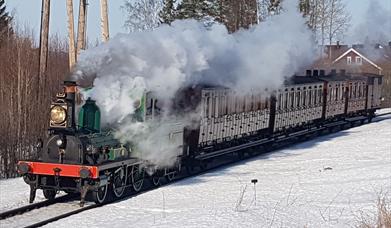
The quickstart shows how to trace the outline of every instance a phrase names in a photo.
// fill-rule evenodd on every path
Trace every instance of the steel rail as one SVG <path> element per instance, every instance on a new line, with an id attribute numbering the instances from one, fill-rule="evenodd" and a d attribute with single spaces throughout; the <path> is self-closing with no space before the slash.
<path id="1" fill-rule="evenodd" d="M 59 220 L 76 214 L 102 206 L 104 205 L 94 204 L 92 205 L 91 205 L 79 208 L 75 210 L 62 214 L 48 219 L 35 223 L 31 225 L 25 226 L 27 228 L 31 228 L 40 227 L 45 225 Z"/>
<path id="2" fill-rule="evenodd" d="M 27 212 L 54 204 L 61 202 L 65 202 L 71 200 L 76 199 L 76 196 L 71 194 L 66 194 L 68 195 L 61 196 L 51 200 L 47 200 L 40 202 L 28 205 L 13 209 L 0 213 L 0 220 L 3 220 L 14 216 L 23 214 Z"/>

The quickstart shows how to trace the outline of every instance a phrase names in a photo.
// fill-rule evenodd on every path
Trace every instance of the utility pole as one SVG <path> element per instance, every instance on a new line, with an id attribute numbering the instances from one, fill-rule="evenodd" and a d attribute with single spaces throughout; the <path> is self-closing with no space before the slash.
<path id="1" fill-rule="evenodd" d="M 39 101 L 41 96 L 40 95 L 44 90 L 45 89 L 47 80 L 46 80 L 48 53 L 48 44 L 49 28 L 50 6 L 50 0 L 42 0 L 41 22 L 40 36 L 39 55 L 39 64 L 38 85 L 38 103 Z"/>
<path id="2" fill-rule="evenodd" d="M 72 70 L 76 62 L 76 52 L 75 47 L 76 49 L 75 43 L 74 24 L 73 5 L 73 0 L 67 0 L 66 6 L 67 6 L 68 25 L 69 45 L 69 67 L 70 71 Z"/>
<path id="3" fill-rule="evenodd" d="M 80 0 L 79 10 L 78 27 L 77 46 L 77 56 L 79 55 L 81 50 L 85 50 L 86 46 L 86 28 L 87 8 L 87 0 Z"/>
<path id="4" fill-rule="evenodd" d="M 102 37 L 102 41 L 104 42 L 108 41 L 109 37 L 109 30 L 108 17 L 107 4 L 107 0 L 102 0 L 100 1 L 101 5 L 101 19 Z"/>

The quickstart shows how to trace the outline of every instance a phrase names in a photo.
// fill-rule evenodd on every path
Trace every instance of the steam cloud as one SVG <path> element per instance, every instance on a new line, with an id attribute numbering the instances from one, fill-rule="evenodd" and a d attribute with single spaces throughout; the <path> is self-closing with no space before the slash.
<path id="1" fill-rule="evenodd" d="M 117 137 L 123 142 L 130 142 L 135 144 L 138 156 L 160 166 L 166 167 L 173 164 L 178 151 L 173 148 L 168 141 L 168 137 L 163 137 L 159 134 L 168 135 L 166 121 L 179 117 L 166 116 L 160 121 L 135 123 L 127 117 L 134 112 L 133 102 L 141 97 L 143 91 L 154 91 L 160 101 L 169 101 L 178 89 L 200 83 L 218 84 L 243 93 L 254 90 L 274 89 L 280 87 L 286 76 L 290 76 L 312 61 L 316 52 L 311 32 L 307 28 L 304 19 L 297 10 L 297 1 L 285 1 L 284 12 L 257 26 L 229 35 L 224 25 L 215 25 L 210 28 L 205 28 L 203 24 L 192 20 L 176 21 L 170 26 L 163 25 L 153 31 L 138 32 L 118 35 L 106 43 L 82 53 L 75 74 L 76 80 L 84 77 L 95 76 L 93 91 L 89 94 L 98 104 L 102 113 L 102 122 L 106 125 L 115 126 Z"/>
<path id="2" fill-rule="evenodd" d="M 363 22 L 356 27 L 348 39 L 352 43 L 378 44 L 387 44 L 391 39 L 391 18 L 390 20 L 391 11 L 386 9 L 376 0 L 371 0 L 368 8 L 363 18 Z"/>

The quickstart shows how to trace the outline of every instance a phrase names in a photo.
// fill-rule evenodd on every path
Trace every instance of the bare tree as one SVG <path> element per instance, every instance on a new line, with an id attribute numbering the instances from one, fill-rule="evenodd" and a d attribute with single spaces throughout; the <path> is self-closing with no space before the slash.
<path id="1" fill-rule="evenodd" d="M 314 33 L 316 39 L 322 46 L 326 44 L 326 42 L 331 45 L 339 36 L 343 36 L 346 31 L 350 21 L 350 16 L 346 10 L 346 7 L 343 0 L 300 0 L 300 9 L 303 14 L 307 19 L 307 23 L 309 27 Z"/>
<path id="2" fill-rule="evenodd" d="M 124 26 L 130 32 L 147 30 L 151 30 L 159 26 L 161 20 L 159 14 L 162 8 L 163 8 L 163 4 L 162 0 L 126 0 L 124 4 L 121 8 L 123 9 L 126 14 L 126 20 Z"/>
<path id="3" fill-rule="evenodd" d="M 15 32 L 6 38 L 0 47 L 0 76 L 0 110 L 2 110 L 0 121 L 0 178 L 17 176 L 15 163 L 19 160 L 34 157 L 36 153 L 35 145 L 38 138 L 43 138 L 48 126 L 48 119 L 50 102 L 54 95 L 60 88 L 61 82 L 68 73 L 68 57 L 66 41 L 58 36 L 51 36 L 49 44 L 47 76 L 45 79 L 47 86 L 43 87 L 39 85 L 45 83 L 44 81 L 39 81 L 36 75 L 39 65 L 39 52 L 33 31 L 27 27 L 20 28 L 16 23 L 13 28 Z M 38 94 L 39 87 L 45 88 Z M 41 97 L 37 100 L 37 94 Z"/>
<path id="4" fill-rule="evenodd" d="M 330 46 L 334 40 L 339 36 L 343 36 L 346 31 L 347 31 L 351 18 L 349 14 L 347 12 L 345 8 L 346 8 L 342 0 L 329 0 L 329 5 L 328 20 L 327 29 L 326 27 L 328 38 L 328 39 Z"/>

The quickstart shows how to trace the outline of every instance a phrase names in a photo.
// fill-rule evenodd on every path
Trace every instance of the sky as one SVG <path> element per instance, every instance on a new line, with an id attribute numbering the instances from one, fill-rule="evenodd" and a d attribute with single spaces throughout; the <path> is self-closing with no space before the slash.
<path id="1" fill-rule="evenodd" d="M 16 19 L 22 24 L 26 24 L 33 28 L 36 34 L 38 34 L 40 23 L 41 0 L 6 0 L 8 10 L 16 14 Z M 66 0 L 51 0 L 50 34 L 57 33 L 64 37 L 67 36 L 67 25 L 66 4 Z M 127 32 L 123 25 L 126 17 L 121 7 L 124 3 L 124 0 L 108 0 L 109 23 L 110 37 L 114 36 L 119 33 Z M 352 16 L 351 25 L 354 27 L 363 22 L 363 18 L 362 15 L 364 15 L 371 1 L 378 1 L 382 7 L 391 11 L 391 0 L 342 0 L 347 4 L 347 9 Z M 88 0 L 87 36 L 90 42 L 94 42 L 98 39 L 101 39 L 100 32 L 100 0 Z M 75 26 L 77 26 L 78 4 L 80 0 L 74 0 L 74 6 Z"/>

